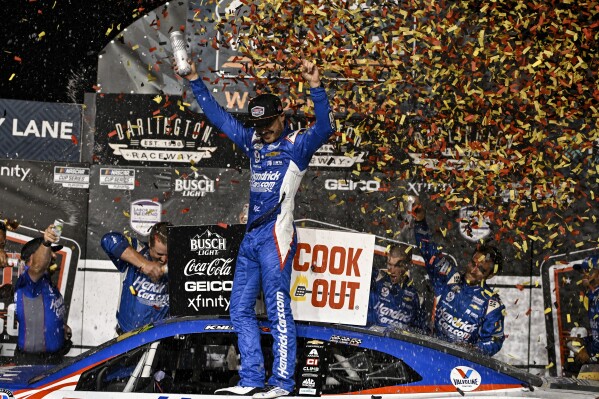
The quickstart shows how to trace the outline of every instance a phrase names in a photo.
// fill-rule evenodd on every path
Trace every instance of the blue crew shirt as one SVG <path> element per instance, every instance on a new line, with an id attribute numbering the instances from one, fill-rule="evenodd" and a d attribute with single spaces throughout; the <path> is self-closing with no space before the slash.
<path id="1" fill-rule="evenodd" d="M 165 273 L 158 281 L 154 282 L 137 267 L 120 259 L 124 251 L 130 246 L 148 260 L 152 260 L 149 251 L 149 246 L 145 243 L 141 242 L 134 238 L 129 239 L 119 232 L 112 232 L 104 235 L 101 241 L 101 246 L 116 267 L 124 276 L 119 307 L 117 311 L 117 321 L 120 328 L 123 332 L 130 331 L 152 322 L 163 319 L 168 315 L 169 309 L 168 278 Z"/>
<path id="2" fill-rule="evenodd" d="M 29 276 L 27 265 L 25 271 L 18 278 L 15 289 L 16 316 L 18 323 L 18 334 L 17 347 L 22 351 L 28 353 L 53 353 L 58 351 L 64 346 L 64 316 L 65 310 L 63 297 L 57 288 L 53 286 L 48 275 L 44 274 L 36 283 Z"/>
<path id="3" fill-rule="evenodd" d="M 434 325 L 434 331 L 437 336 L 448 341 L 474 345 L 484 353 L 492 357 L 501 349 L 505 338 L 504 331 L 504 318 L 505 308 L 497 294 L 493 292 L 487 284 L 470 286 L 465 282 L 450 260 L 446 259 L 432 239 L 426 221 L 415 222 L 414 227 L 416 242 L 424 259 L 427 272 L 431 280 L 436 298 L 436 305 Z"/>

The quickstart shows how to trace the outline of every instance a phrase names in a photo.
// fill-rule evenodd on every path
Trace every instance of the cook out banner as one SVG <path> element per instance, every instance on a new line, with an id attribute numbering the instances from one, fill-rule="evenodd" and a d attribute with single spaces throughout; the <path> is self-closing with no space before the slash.
<path id="1" fill-rule="evenodd" d="M 375 236 L 368 234 L 301 228 L 298 231 L 298 248 L 293 263 L 291 286 L 292 309 L 295 319 L 304 321 L 341 322 L 345 324 L 366 325 L 370 283 L 374 251 Z"/>
<path id="2" fill-rule="evenodd" d="M 0 157 L 13 159 L 49 161 L 64 161 L 79 162 L 81 154 L 80 148 L 82 125 L 82 105 L 74 104 L 62 104 L 14 100 L 0 99 Z"/>

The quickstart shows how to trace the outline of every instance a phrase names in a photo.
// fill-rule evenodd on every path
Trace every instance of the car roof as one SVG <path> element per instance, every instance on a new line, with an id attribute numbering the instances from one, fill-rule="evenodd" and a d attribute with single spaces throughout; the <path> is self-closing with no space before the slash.
<path id="1" fill-rule="evenodd" d="M 541 378 L 503 362 L 475 352 L 470 349 L 414 332 L 398 329 L 386 330 L 382 332 L 363 327 L 319 322 L 305 322 L 297 321 L 298 331 L 298 336 L 310 336 L 310 327 L 328 328 L 360 334 L 364 336 L 379 337 L 386 337 L 428 348 L 437 352 L 457 357 L 496 371 L 519 380 L 525 385 L 536 387 L 542 386 L 545 381 Z M 180 328 L 185 326 L 208 321 L 224 327 L 230 326 L 230 319 L 226 317 L 217 318 L 206 316 L 186 316 L 169 318 L 143 327 L 137 330 L 122 335 L 106 342 L 67 361 L 30 381 L 31 383 L 41 380 L 46 376 L 60 371 L 113 345 L 126 342 L 130 339 L 137 340 L 146 332 L 150 332 L 158 338 L 170 335 L 189 333 L 189 328 Z M 201 330 L 192 332 L 199 333 L 208 331 Z M 178 328 L 173 328 L 176 324 Z M 143 339 L 147 342 L 147 337 Z"/>

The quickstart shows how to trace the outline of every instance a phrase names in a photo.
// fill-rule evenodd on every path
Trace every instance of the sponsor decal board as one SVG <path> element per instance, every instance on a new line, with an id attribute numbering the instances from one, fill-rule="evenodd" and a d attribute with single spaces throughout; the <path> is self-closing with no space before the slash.
<path id="1" fill-rule="evenodd" d="M 375 236 L 369 234 L 313 229 L 299 228 L 297 253 L 294 259 L 291 280 L 291 293 L 293 315 L 297 320 L 318 321 L 342 320 L 347 324 L 366 325 L 368 303 L 374 251 Z"/>
<path id="2" fill-rule="evenodd" d="M 326 361 L 325 350 L 325 342 L 318 340 L 310 340 L 306 342 L 303 352 L 300 355 L 297 368 L 298 368 L 299 376 L 298 383 L 299 381 L 298 392 L 299 396 L 321 396 L 323 379 L 325 375 L 321 365 Z"/>
<path id="3" fill-rule="evenodd" d="M 79 162 L 81 157 L 82 105 L 49 103 L 17 100 L 0 99 L 0 157 L 13 159 L 49 161 L 62 161 Z"/>
<path id="4" fill-rule="evenodd" d="M 230 296 L 233 285 L 233 279 L 237 254 L 246 227 L 246 225 L 230 225 L 177 226 L 169 229 L 168 249 L 169 253 L 169 282 L 170 314 L 180 316 L 202 315 L 225 316 L 229 314 Z"/>

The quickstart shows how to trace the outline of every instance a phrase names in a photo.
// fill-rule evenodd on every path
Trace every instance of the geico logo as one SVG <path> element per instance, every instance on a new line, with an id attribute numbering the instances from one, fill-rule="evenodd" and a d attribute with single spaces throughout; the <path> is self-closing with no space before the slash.
<path id="1" fill-rule="evenodd" d="M 203 191 L 214 192 L 215 188 L 214 181 L 210 180 L 196 180 L 180 179 L 175 180 L 175 191 L 179 192 L 180 191 L 190 191 L 194 190 Z"/>
<path id="2" fill-rule="evenodd" d="M 331 179 L 327 179 L 325 182 L 325 188 L 328 190 L 353 190 L 360 189 L 366 191 L 378 191 L 380 188 L 380 183 L 374 180 L 364 181 L 366 180 L 355 181 L 340 179 L 341 180 Z"/>
<path id="3" fill-rule="evenodd" d="M 232 291 L 233 281 L 186 281 L 184 285 L 185 291 L 190 292 L 211 292 Z"/>
<path id="4" fill-rule="evenodd" d="M 331 248 L 325 245 L 318 244 L 313 247 L 308 243 L 298 243 L 296 256 L 294 257 L 293 266 L 294 270 L 304 272 L 311 268 L 312 272 L 317 273 L 324 273 L 327 271 L 333 275 L 360 276 L 358 265 L 362 250 L 361 248 L 347 248 L 339 246 L 334 246 Z"/>
<path id="5" fill-rule="evenodd" d="M 328 305 L 331 309 L 341 309 L 345 307 L 350 310 L 354 309 L 356 292 L 360 287 L 360 282 L 354 282 L 318 279 L 316 279 L 313 283 L 311 302 L 314 307 L 319 308 L 323 308 Z M 338 293 L 337 291 L 337 285 L 341 286 Z M 346 306 L 346 297 L 349 296 L 349 298 Z"/>

